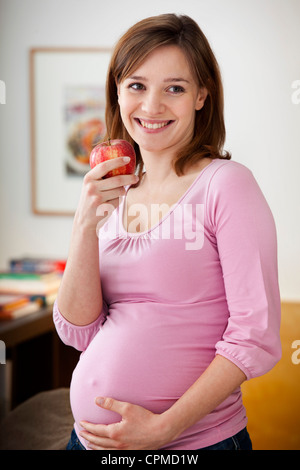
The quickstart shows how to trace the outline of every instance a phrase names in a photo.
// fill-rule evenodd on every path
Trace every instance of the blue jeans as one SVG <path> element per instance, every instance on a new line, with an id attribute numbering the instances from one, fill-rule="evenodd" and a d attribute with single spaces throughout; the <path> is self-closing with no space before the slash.
<path id="1" fill-rule="evenodd" d="M 235 435 L 220 442 L 204 448 L 198 450 L 252 450 L 252 445 L 251 440 L 246 428 Z M 70 440 L 65 450 L 86 450 L 79 440 L 74 429 L 72 431 Z"/>
<path id="2" fill-rule="evenodd" d="M 245 428 L 239 432 L 235 435 L 220 442 L 204 448 L 198 450 L 252 450 L 252 443 L 250 437 L 248 433 L 247 428 Z"/>
<path id="3" fill-rule="evenodd" d="M 66 450 L 86 450 L 84 446 L 81 443 L 77 436 L 75 429 L 73 428 L 70 439 L 67 445 Z"/>

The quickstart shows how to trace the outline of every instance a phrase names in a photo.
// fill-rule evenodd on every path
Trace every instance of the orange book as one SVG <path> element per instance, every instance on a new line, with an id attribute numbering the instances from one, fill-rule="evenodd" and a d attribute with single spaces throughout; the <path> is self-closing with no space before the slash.
<path id="1" fill-rule="evenodd" d="M 0 294 L 0 313 L 1 315 L 7 313 L 8 313 L 18 308 L 24 307 L 25 305 L 29 303 L 29 300 L 27 296 L 14 295 L 4 294 Z"/>

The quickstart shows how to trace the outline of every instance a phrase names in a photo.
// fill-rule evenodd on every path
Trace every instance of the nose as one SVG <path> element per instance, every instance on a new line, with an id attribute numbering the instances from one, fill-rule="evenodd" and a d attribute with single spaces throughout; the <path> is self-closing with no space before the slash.
<path id="1" fill-rule="evenodd" d="M 148 92 L 144 94 L 143 99 L 141 106 L 142 111 L 150 117 L 155 117 L 160 114 L 162 114 L 165 110 L 165 105 L 163 99 L 163 98 L 159 92 L 155 91 L 151 91 L 149 90 Z"/>

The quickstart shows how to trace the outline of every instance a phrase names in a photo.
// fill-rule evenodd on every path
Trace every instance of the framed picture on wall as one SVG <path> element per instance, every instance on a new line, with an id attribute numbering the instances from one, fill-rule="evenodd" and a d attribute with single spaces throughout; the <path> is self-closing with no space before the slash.
<path id="1" fill-rule="evenodd" d="M 107 72 L 111 54 L 110 49 L 90 48 L 35 48 L 30 50 L 30 88 L 31 110 L 32 196 L 32 210 L 35 214 L 48 215 L 73 215 L 78 202 L 83 176 L 89 169 L 89 155 L 93 146 L 105 135 L 105 85 Z"/>

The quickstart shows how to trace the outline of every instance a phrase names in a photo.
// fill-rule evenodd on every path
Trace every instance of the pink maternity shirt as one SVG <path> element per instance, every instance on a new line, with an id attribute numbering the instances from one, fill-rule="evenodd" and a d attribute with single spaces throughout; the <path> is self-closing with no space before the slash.
<path id="1" fill-rule="evenodd" d="M 96 423 L 112 423 L 121 419 L 117 413 L 101 409 L 94 402 L 96 396 L 106 396 L 140 405 L 156 413 L 161 413 L 170 407 L 200 376 L 217 354 L 223 356 L 238 366 L 250 378 L 264 374 L 274 366 L 281 354 L 279 333 L 280 319 L 280 301 L 277 272 L 277 247 L 274 221 L 267 203 L 251 172 L 238 162 L 214 159 L 197 177 L 182 197 L 158 223 L 147 232 L 127 234 L 122 223 L 123 201 L 100 230 L 99 239 L 101 284 L 104 302 L 102 314 L 94 323 L 84 326 L 76 326 L 64 319 L 55 303 L 54 319 L 58 333 L 63 342 L 83 352 L 73 373 L 70 396 L 76 431 L 80 431 L 80 419 Z M 245 427 L 247 420 L 240 389 L 236 389 L 222 404 L 163 449 L 199 449 L 230 437 Z"/>

